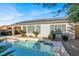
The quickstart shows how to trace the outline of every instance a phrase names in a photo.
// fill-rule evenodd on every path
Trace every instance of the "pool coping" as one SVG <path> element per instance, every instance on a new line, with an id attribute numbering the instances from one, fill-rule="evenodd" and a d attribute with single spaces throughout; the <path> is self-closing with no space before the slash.
<path id="1" fill-rule="evenodd" d="M 68 52 L 66 50 L 62 43 L 59 41 L 53 41 L 53 45 L 55 45 L 55 47 L 58 47 L 60 45 L 61 51 L 57 52 L 59 53 L 59 56 L 70 56 Z M 57 44 L 54 44 L 55 42 Z M 58 46 L 57 46 L 57 45 L 58 45 Z"/>
<path id="2" fill-rule="evenodd" d="M 56 56 L 71 56 L 69 54 L 63 45 L 61 41 L 52 41 L 48 40 L 43 42 L 48 43 L 52 43 L 53 44 L 53 48 L 57 48 L 60 49 L 61 47 L 61 49 L 57 54 Z"/>

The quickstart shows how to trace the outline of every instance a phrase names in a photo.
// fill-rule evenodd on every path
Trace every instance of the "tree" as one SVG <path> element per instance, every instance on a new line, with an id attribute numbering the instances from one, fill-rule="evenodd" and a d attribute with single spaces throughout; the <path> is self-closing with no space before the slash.
<path id="1" fill-rule="evenodd" d="M 77 4 L 71 4 L 69 9 L 68 7 L 67 15 L 68 13 L 68 18 L 70 22 L 75 22 L 75 24 L 78 20 L 79 22 L 79 3 L 75 3 Z"/>

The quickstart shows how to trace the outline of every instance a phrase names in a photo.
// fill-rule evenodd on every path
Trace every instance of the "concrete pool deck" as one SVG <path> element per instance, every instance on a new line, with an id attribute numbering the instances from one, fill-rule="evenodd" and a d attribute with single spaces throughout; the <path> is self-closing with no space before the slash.
<path id="1" fill-rule="evenodd" d="M 79 40 L 71 40 L 66 42 L 62 41 L 61 41 L 63 45 L 71 57 L 72 56 L 79 56 Z"/>
<path id="2" fill-rule="evenodd" d="M 56 50 L 59 54 L 59 56 L 69 56 L 68 52 L 66 50 L 62 44 L 63 43 L 59 42 L 53 41 L 53 49 Z"/>

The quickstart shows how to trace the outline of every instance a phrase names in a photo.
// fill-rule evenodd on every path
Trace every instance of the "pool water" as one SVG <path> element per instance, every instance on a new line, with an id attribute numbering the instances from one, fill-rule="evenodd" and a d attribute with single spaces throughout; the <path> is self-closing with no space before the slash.
<path id="1" fill-rule="evenodd" d="M 13 46 L 15 50 L 14 52 L 9 55 L 18 56 L 53 56 L 54 54 L 54 52 L 52 48 L 53 46 L 53 44 L 45 44 L 44 42 L 30 41 L 20 41 L 12 43 Z"/>

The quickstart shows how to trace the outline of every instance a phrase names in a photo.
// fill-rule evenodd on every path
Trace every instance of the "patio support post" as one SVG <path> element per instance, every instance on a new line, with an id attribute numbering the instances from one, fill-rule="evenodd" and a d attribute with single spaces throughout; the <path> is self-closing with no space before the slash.
<path id="1" fill-rule="evenodd" d="M 23 26 L 21 26 L 21 30 L 23 30 Z"/>
<path id="2" fill-rule="evenodd" d="M 12 35 L 15 35 L 14 25 L 13 27 L 12 25 Z"/>

